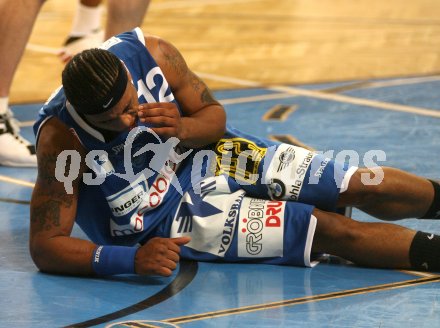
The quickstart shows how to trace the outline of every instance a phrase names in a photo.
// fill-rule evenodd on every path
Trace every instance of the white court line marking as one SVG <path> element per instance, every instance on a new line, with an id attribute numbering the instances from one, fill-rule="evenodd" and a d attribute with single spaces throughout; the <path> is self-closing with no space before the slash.
<path id="1" fill-rule="evenodd" d="M 151 8 L 158 9 L 164 9 L 183 8 L 187 7 L 192 8 L 196 5 L 203 6 L 215 5 L 236 4 L 240 3 L 259 2 L 263 0 L 201 0 L 199 1 L 173 1 L 161 3 L 155 3 L 154 0 L 151 4 Z"/>
<path id="2" fill-rule="evenodd" d="M 220 101 L 223 105 L 234 104 L 242 103 L 255 102 L 277 99 L 289 98 L 296 97 L 290 94 L 277 93 L 275 94 L 270 94 L 258 96 L 243 97 L 237 98 L 233 98 L 220 100 Z"/>
<path id="3" fill-rule="evenodd" d="M 398 86 L 403 85 L 418 84 L 423 83 L 440 81 L 440 76 L 433 76 L 429 77 L 420 77 L 403 79 L 399 79 L 387 81 L 375 82 L 371 82 L 371 84 L 361 87 L 360 87 L 355 90 L 366 89 L 370 89 L 384 87 Z M 274 94 L 269 94 L 265 95 L 255 96 L 236 98 L 224 99 L 219 101 L 224 105 L 244 103 L 251 102 L 255 102 L 269 100 L 282 99 L 286 98 L 295 97 L 294 95 L 282 93 L 276 93 Z M 244 80 L 234 79 L 234 81 L 242 82 Z M 256 87 L 252 84 L 251 86 Z"/>
<path id="4" fill-rule="evenodd" d="M 436 277 L 439 275 L 437 274 L 436 274 L 428 272 L 424 272 L 408 270 L 397 270 L 399 271 L 407 274 L 414 275 L 420 277 L 428 277 L 428 278 L 432 277 Z"/>
<path id="5" fill-rule="evenodd" d="M 438 118 L 440 118 L 440 111 L 411 106 L 402 105 L 378 101 L 358 98 L 343 95 L 326 93 L 318 91 L 302 89 L 293 87 L 280 86 L 276 85 L 271 86 L 263 85 L 262 83 L 229 77 L 206 73 L 197 72 L 198 75 L 203 78 L 235 84 L 243 86 L 258 87 L 289 94 L 297 96 L 302 96 L 338 102 L 347 103 L 364 106 L 393 111 L 409 113 Z"/>
<path id="6" fill-rule="evenodd" d="M 6 176 L 0 175 L 0 181 L 1 181 L 5 182 L 19 185 L 27 187 L 34 188 L 35 184 L 27 181 L 18 179 L 12 178 Z"/>
<path id="7" fill-rule="evenodd" d="M 398 86 L 402 85 L 417 84 L 423 83 L 440 81 L 440 76 L 431 76 L 427 77 L 418 77 L 410 78 L 398 79 L 394 79 L 390 81 L 378 81 L 376 82 L 372 81 L 371 84 L 364 86 L 360 87 L 355 90 L 363 89 L 367 89 L 385 87 Z"/>
<path id="8" fill-rule="evenodd" d="M 26 45 L 26 49 L 31 51 L 48 54 L 57 55 L 61 52 L 62 48 L 60 47 L 57 48 L 39 45 L 35 44 L 29 43 Z"/>
<path id="9" fill-rule="evenodd" d="M 20 127 L 30 127 L 34 125 L 35 121 L 24 121 L 20 122 L 19 120 L 18 125 Z"/>

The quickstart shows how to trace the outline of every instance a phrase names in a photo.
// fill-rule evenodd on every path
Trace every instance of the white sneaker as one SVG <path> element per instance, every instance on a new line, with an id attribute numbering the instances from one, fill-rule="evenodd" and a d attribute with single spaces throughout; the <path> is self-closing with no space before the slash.
<path id="1" fill-rule="evenodd" d="M 92 48 L 96 48 L 100 46 L 104 40 L 104 33 L 102 30 L 98 30 L 87 35 L 79 37 L 68 37 L 58 55 L 62 62 L 66 63 L 76 54 L 84 50 Z"/>
<path id="2" fill-rule="evenodd" d="M 35 153 L 35 147 L 28 141 L 19 135 L 19 128 L 15 120 L 12 116 L 12 113 L 9 109 L 7 114 L 0 115 L 0 165 L 19 167 L 37 167 L 37 159 Z"/>

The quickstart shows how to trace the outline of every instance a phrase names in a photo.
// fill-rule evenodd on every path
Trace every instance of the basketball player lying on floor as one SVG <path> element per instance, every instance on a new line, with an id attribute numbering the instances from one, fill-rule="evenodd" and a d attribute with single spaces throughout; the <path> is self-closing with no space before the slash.
<path id="1" fill-rule="evenodd" d="M 38 176 L 31 204 L 30 253 L 39 269 L 46 272 L 79 275 L 108 275 L 129 273 L 169 276 L 181 258 L 208 261 L 238 262 L 253 261 L 261 263 L 312 266 L 313 254 L 324 253 L 336 255 L 365 266 L 407 269 L 440 270 L 440 236 L 414 231 L 395 224 L 358 222 L 334 212 L 339 207 L 354 206 L 380 219 L 391 220 L 406 218 L 434 219 L 440 209 L 440 189 L 437 183 L 393 168 L 379 167 L 373 169 L 346 167 L 306 149 L 256 138 L 226 126 L 225 110 L 214 98 L 204 82 L 191 71 L 176 48 L 161 38 L 145 35 L 137 28 L 107 40 L 102 48 L 82 51 L 68 63 L 62 74 L 63 85 L 44 106 L 34 127 L 37 138 Z M 73 238 L 71 233 L 75 221 L 92 241 Z M 381 183 L 363 183 L 383 177 Z"/>

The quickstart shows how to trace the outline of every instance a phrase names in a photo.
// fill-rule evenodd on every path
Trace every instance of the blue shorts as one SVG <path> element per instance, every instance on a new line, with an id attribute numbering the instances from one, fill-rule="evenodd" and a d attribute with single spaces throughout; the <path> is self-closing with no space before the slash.
<path id="1" fill-rule="evenodd" d="M 210 191 L 199 193 L 192 191 L 185 193 L 173 218 L 165 223 L 156 234 L 165 237 L 175 237 L 188 236 L 192 237 L 191 242 L 181 248 L 181 257 L 201 261 L 216 261 L 233 262 L 254 261 L 262 263 L 295 265 L 300 266 L 311 266 L 311 248 L 317 220 L 312 214 L 314 206 L 299 203 L 248 197 L 243 189 L 234 191 L 230 189 L 227 179 L 223 176 L 205 179 L 202 187 L 209 186 Z"/>
<path id="2" fill-rule="evenodd" d="M 247 195 L 258 198 L 291 201 L 312 205 L 322 210 L 329 211 L 335 211 L 338 198 L 340 193 L 346 190 L 349 180 L 357 168 L 338 163 L 320 154 L 301 147 L 276 142 L 247 135 L 230 127 L 227 133 L 213 148 L 214 153 L 211 157 L 209 167 L 215 166 L 215 172 L 210 173 L 215 176 L 225 175 L 232 189 L 242 189 L 246 191 Z"/>

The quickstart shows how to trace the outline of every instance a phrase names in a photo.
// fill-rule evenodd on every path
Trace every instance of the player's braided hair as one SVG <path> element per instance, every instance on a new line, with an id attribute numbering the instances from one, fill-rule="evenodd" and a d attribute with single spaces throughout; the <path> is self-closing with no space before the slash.
<path id="1" fill-rule="evenodd" d="M 66 97 L 78 112 L 85 114 L 94 114 L 101 113 L 112 106 L 108 106 L 110 97 L 118 96 L 115 92 L 115 84 L 119 84 L 121 70 L 125 72 L 122 74 L 126 76 L 124 67 L 119 58 L 107 50 L 95 48 L 83 51 L 73 57 L 67 64 L 62 73 L 62 81 Z M 125 85 L 122 85 L 125 91 L 126 79 L 125 80 Z"/>

